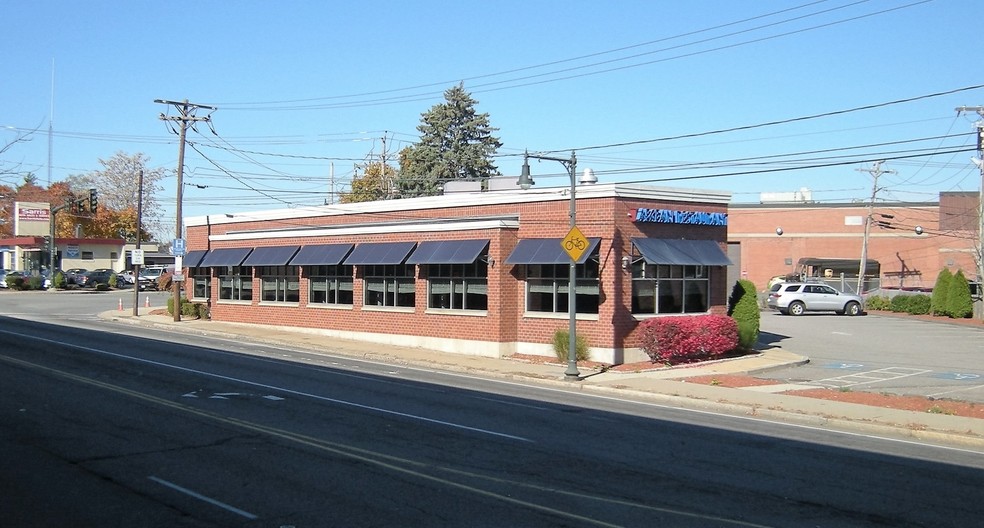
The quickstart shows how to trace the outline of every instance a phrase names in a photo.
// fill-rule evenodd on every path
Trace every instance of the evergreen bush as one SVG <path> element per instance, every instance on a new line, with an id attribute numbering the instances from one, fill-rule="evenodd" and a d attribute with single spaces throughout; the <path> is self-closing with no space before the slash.
<path id="1" fill-rule="evenodd" d="M 962 271 L 958 270 L 956 274 L 951 278 L 947 294 L 947 311 L 950 318 L 968 318 L 972 316 L 973 312 L 973 302 L 970 292 L 969 284 Z"/>
<path id="2" fill-rule="evenodd" d="M 59 271 L 56 272 L 52 283 L 52 287 L 59 289 L 67 289 L 67 280 L 63 272 Z"/>
<path id="3" fill-rule="evenodd" d="M 760 312 L 755 285 L 750 280 L 742 279 L 735 283 L 729 298 L 728 315 L 736 321 L 740 347 L 746 350 L 751 350 L 757 344 L 760 332 Z"/>
<path id="4" fill-rule="evenodd" d="M 871 310 L 889 311 L 891 307 L 891 300 L 886 296 L 876 296 L 878 295 L 868 297 L 865 302 L 866 309 Z"/>
<path id="5" fill-rule="evenodd" d="M 554 335 L 553 340 L 553 346 L 556 356 L 560 361 L 565 362 L 569 360 L 569 350 L 570 334 L 568 330 L 557 330 Z M 575 333 L 575 357 L 577 361 L 587 360 L 589 356 L 587 340 L 583 335 Z"/>
<path id="6" fill-rule="evenodd" d="M 949 316 L 949 308 L 947 298 L 949 291 L 949 285 L 952 280 L 953 276 L 948 268 L 943 268 L 938 275 L 932 294 L 930 314 L 940 316 Z"/>

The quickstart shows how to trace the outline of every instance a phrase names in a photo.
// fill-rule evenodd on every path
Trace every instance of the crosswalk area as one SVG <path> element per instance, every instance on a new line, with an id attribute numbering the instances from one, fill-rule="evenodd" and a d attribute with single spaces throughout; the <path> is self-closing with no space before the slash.
<path id="1" fill-rule="evenodd" d="M 897 367 L 884 368 L 835 377 L 809 381 L 803 384 L 835 389 L 889 381 L 926 374 L 932 372 L 932 370 Z"/>

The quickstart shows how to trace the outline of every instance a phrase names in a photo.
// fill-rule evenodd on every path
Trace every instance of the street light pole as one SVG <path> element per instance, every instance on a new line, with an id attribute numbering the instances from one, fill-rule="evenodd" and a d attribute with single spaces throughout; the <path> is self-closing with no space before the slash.
<path id="1" fill-rule="evenodd" d="M 568 361 L 565 373 L 565 379 L 572 381 L 581 381 L 580 374 L 577 368 L 576 353 L 576 268 L 577 262 L 572 257 L 569 266 L 568 310 L 569 316 L 569 336 Z M 560 158 L 524 153 L 524 161 L 518 184 L 525 189 L 533 184 L 530 174 L 528 159 L 532 158 L 542 160 L 556 161 L 564 165 L 570 177 L 570 203 L 569 207 L 570 229 L 576 228 L 576 157 L 573 150 L 569 159 Z"/>

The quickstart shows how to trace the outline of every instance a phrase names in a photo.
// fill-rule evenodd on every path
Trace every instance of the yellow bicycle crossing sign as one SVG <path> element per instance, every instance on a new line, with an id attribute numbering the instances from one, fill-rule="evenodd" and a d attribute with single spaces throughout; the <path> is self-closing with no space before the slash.
<path id="1" fill-rule="evenodd" d="M 572 261 L 577 262 L 588 248 L 588 240 L 578 228 L 577 226 L 573 226 L 564 238 L 562 239 L 561 244 L 564 250 L 570 257 Z"/>

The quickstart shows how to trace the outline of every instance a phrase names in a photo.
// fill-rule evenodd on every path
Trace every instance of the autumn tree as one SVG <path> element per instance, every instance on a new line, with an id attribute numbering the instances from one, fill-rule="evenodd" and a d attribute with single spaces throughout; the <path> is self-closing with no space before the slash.
<path id="1" fill-rule="evenodd" d="M 72 175 L 66 180 L 75 193 L 87 193 L 90 188 L 97 189 L 99 206 L 86 233 L 112 233 L 111 238 L 124 238 L 135 241 L 136 227 L 136 213 L 138 198 L 140 194 L 138 180 L 143 171 L 142 226 L 143 240 L 150 240 L 156 232 L 163 234 L 161 222 L 162 209 L 155 198 L 163 189 L 160 183 L 166 172 L 164 168 L 148 168 L 149 159 L 142 152 L 130 155 L 120 151 L 107 160 L 98 159 L 104 169 L 94 171 L 81 175 Z M 86 236 L 100 236 L 94 234 Z"/>
<path id="2" fill-rule="evenodd" d="M 351 183 L 351 192 L 342 194 L 341 203 L 348 203 L 365 202 L 386 199 L 390 193 L 391 184 L 396 177 L 396 169 L 389 165 L 384 165 L 378 161 L 367 165 L 362 175 L 355 175 Z"/>
<path id="3" fill-rule="evenodd" d="M 443 184 L 449 181 L 463 179 L 480 180 L 499 175 L 492 158 L 502 144 L 498 138 L 492 135 L 497 129 L 490 126 L 488 114 L 477 114 L 475 108 L 477 102 L 463 89 L 463 83 L 444 92 L 445 102 L 434 106 L 421 115 L 421 123 L 417 128 L 421 135 L 420 141 L 407 149 L 405 156 L 401 155 L 400 173 L 396 181 L 400 197 L 432 196 L 440 194 Z"/>

